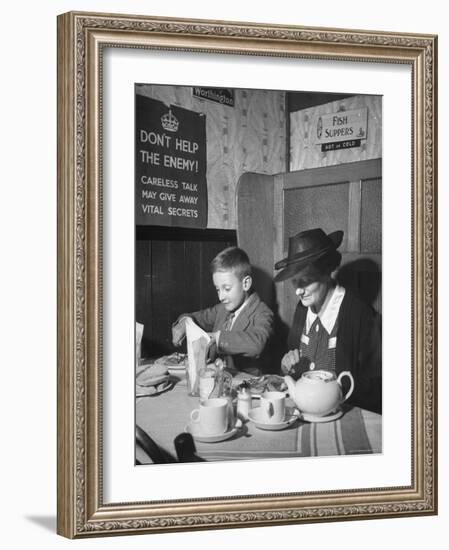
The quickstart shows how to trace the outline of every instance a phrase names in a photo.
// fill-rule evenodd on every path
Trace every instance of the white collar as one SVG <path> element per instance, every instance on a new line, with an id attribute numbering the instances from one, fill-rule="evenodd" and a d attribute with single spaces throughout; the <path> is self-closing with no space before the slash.
<path id="1" fill-rule="evenodd" d="M 337 285 L 334 289 L 332 294 L 324 310 L 319 315 L 321 323 L 329 334 L 330 335 L 334 327 L 339 311 L 343 299 L 345 294 L 345 289 L 342 287 Z M 311 326 L 318 315 L 309 308 L 308 307 L 306 321 L 306 334 L 308 334 Z"/>
<path id="2" fill-rule="evenodd" d="M 248 296 L 241 306 L 234 311 L 233 314 L 232 322 L 230 328 L 233 326 L 236 320 L 236 319 L 248 302 L 250 297 L 251 296 Z"/>

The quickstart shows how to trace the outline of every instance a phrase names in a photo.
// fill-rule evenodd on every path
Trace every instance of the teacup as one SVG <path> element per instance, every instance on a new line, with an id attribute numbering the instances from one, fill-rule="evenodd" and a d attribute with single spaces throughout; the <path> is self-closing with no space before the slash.
<path id="1" fill-rule="evenodd" d="M 266 391 L 260 396 L 261 418 L 264 423 L 276 423 L 283 422 L 285 418 L 285 395 L 283 392 L 275 391 Z"/>
<path id="2" fill-rule="evenodd" d="M 198 425 L 201 434 L 206 435 L 217 435 L 226 432 L 228 425 L 228 400 L 225 398 L 209 398 L 211 399 L 206 399 L 200 403 L 200 407 L 191 411 L 191 422 Z"/>

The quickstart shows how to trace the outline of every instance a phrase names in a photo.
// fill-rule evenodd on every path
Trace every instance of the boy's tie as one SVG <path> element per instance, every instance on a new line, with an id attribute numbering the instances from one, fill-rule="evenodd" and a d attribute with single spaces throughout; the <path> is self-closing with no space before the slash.
<path id="1" fill-rule="evenodd" d="M 231 330 L 233 320 L 235 316 L 235 312 L 231 312 L 226 319 L 223 329 L 227 331 Z"/>

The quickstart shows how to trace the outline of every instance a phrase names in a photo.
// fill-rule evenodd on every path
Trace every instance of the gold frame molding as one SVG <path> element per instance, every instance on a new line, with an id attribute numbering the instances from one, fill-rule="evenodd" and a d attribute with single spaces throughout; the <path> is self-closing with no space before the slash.
<path id="1" fill-rule="evenodd" d="M 437 36 L 412 34 L 230 22 L 74 12 L 58 16 L 58 510 L 57 529 L 59 534 L 72 538 L 117 534 L 128 534 L 288 524 L 310 522 L 426 515 L 437 513 L 437 326 L 437 232 L 436 228 L 437 198 Z M 411 451 L 412 485 L 404 487 L 216 498 L 164 502 L 104 504 L 102 496 L 102 320 L 102 288 L 101 73 L 102 47 L 123 47 L 318 59 L 408 64 L 412 71 L 412 308 L 412 447 Z"/>

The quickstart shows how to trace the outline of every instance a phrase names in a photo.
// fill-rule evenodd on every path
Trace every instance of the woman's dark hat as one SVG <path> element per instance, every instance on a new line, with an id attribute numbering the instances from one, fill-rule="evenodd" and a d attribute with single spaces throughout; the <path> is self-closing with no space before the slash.
<path id="1" fill-rule="evenodd" d="M 341 244 L 343 237 L 343 231 L 336 231 L 327 235 L 322 229 L 318 228 L 301 232 L 289 238 L 288 256 L 275 264 L 275 269 L 283 269 L 274 278 L 275 282 L 283 281 L 291 277 L 305 267 L 328 253 L 336 250 Z"/>

